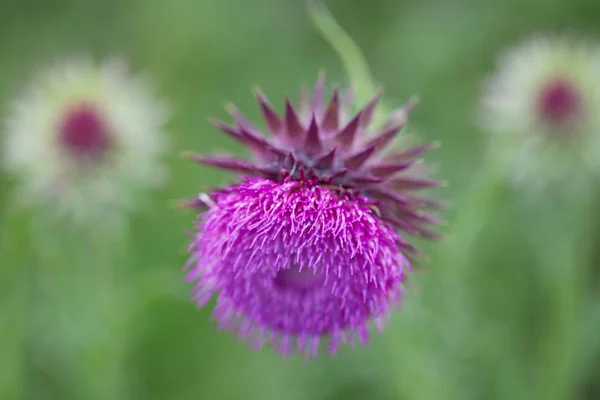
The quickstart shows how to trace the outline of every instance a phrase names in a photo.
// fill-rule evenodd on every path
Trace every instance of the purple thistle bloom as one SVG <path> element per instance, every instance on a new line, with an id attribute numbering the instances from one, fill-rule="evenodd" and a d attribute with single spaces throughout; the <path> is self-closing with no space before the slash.
<path id="1" fill-rule="evenodd" d="M 288 99 L 284 117 L 278 116 L 261 93 L 256 93 L 270 133 L 268 139 L 234 108 L 229 108 L 237 126 L 214 122 L 226 133 L 252 150 L 255 160 L 250 161 L 232 156 L 204 156 L 190 153 L 190 158 L 202 164 L 243 173 L 238 183 L 183 202 L 187 206 L 206 209 L 196 224 L 196 231 L 189 249 L 192 255 L 187 265 L 187 280 L 195 283 L 193 296 L 199 306 L 203 306 L 216 294 L 217 300 L 214 316 L 220 327 L 246 338 L 256 349 L 269 342 L 281 354 L 290 355 L 295 348 L 309 356 L 316 356 L 321 338 L 328 338 L 330 353 L 334 354 L 340 344 L 367 343 L 371 320 L 381 330 L 393 307 L 400 305 L 404 293 L 403 284 L 412 266 L 407 255 L 421 253 L 402 236 L 403 232 L 422 237 L 434 238 L 438 235 L 426 226 L 441 222 L 423 209 L 439 207 L 439 203 L 409 194 L 416 190 L 439 186 L 440 182 L 412 176 L 409 171 L 421 154 L 432 148 L 432 144 L 383 155 L 379 152 L 394 138 L 404 125 L 411 104 L 397 111 L 377 134 L 369 135 L 369 124 L 378 96 L 351 119 L 344 121 L 352 102 L 350 92 L 340 98 L 336 89 L 328 106 L 323 103 L 324 80 L 322 75 L 317 82 L 311 101 L 301 99 L 300 113 L 295 112 Z"/>

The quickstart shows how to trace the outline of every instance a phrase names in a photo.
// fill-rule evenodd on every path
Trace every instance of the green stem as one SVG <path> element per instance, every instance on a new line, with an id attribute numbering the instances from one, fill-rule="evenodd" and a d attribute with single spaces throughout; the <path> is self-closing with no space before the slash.
<path id="1" fill-rule="evenodd" d="M 504 200 L 507 188 L 506 177 L 494 158 L 488 157 L 472 179 L 471 183 L 463 197 L 456 200 L 456 204 L 460 204 L 453 219 L 449 223 L 450 230 L 443 242 L 432 255 L 432 261 L 437 268 L 431 272 L 431 287 L 423 287 L 431 292 L 429 306 L 437 311 L 435 317 L 444 337 L 448 336 L 449 351 L 447 365 L 449 373 L 442 376 L 441 381 L 432 383 L 432 386 L 438 386 L 438 393 L 442 398 L 462 399 L 466 397 L 465 382 L 460 383 L 456 382 L 464 377 L 461 362 L 470 357 L 463 352 L 473 351 L 473 344 L 469 341 L 467 332 L 472 330 L 474 305 L 476 293 L 471 289 L 476 287 L 471 274 L 471 261 L 477 242 L 489 221 Z M 454 389 L 456 392 L 444 394 L 444 390 Z"/>
<path id="2" fill-rule="evenodd" d="M 25 368 L 24 355 L 29 322 L 30 286 L 31 274 L 27 235 L 24 229 L 29 222 L 26 214 L 17 212 L 9 205 L 4 213 L 0 233 L 0 355 L 0 399 L 17 399 L 24 396 L 25 382 Z"/>
<path id="3" fill-rule="evenodd" d="M 316 28 L 338 54 L 345 68 L 349 78 L 356 91 L 357 101 L 364 103 L 368 102 L 376 91 L 376 86 L 373 79 L 367 62 L 360 48 L 354 41 L 337 22 L 335 18 L 320 0 L 307 0 L 310 17 Z M 375 123 L 382 121 L 383 110 L 376 109 L 374 119 Z"/>
<path id="4" fill-rule="evenodd" d="M 0 398 L 7 399 L 16 399 L 20 397 L 23 378 L 22 374 L 23 370 L 22 350 L 25 327 L 25 321 L 27 297 L 24 285 L 18 283 L 22 274 L 15 271 L 16 266 L 12 265 L 3 247 L 0 262 L 2 270 L 0 272 L 0 301 L 2 312 L 0 316 L 0 352 L 2 356 L 0 362 Z"/>
<path id="5" fill-rule="evenodd" d="M 587 293 L 585 297 L 582 309 L 582 318 L 580 326 L 580 336 L 577 355 L 576 354 L 577 364 L 575 367 L 574 376 L 580 379 L 577 383 L 577 391 L 574 395 L 574 398 L 584 398 L 585 394 L 587 379 L 597 376 L 595 369 L 597 366 L 597 360 L 600 359 L 600 342 L 598 339 L 598 332 L 600 332 L 600 298 L 596 295 L 594 290 L 594 293 Z"/>
<path id="6" fill-rule="evenodd" d="M 97 329 L 91 329 L 90 334 L 78 353 L 77 360 L 81 373 L 80 382 L 81 396 L 86 399 L 95 400 L 127 398 L 125 387 L 124 353 L 128 340 L 126 325 L 129 316 L 130 306 L 120 286 L 119 264 L 110 252 L 115 248 L 105 239 L 91 236 L 81 249 L 85 249 L 81 259 L 85 264 L 78 266 L 78 277 L 75 281 L 78 287 L 78 297 L 87 303 L 85 313 L 89 313 L 94 316 L 93 320 L 97 325 Z"/>
<path id="7" fill-rule="evenodd" d="M 419 294 L 410 295 L 402 315 L 405 320 L 402 326 L 411 326 L 411 331 L 405 330 L 400 334 L 409 349 L 402 349 L 402 358 L 397 360 L 387 356 L 396 367 L 393 372 L 398 376 L 404 376 L 407 381 L 400 381 L 398 389 L 406 398 L 417 399 L 443 398 L 461 400 L 465 398 L 464 386 L 459 384 L 460 374 L 460 362 L 457 357 L 464 347 L 468 347 L 469 343 L 464 343 L 464 332 L 468 330 L 469 305 L 471 300 L 467 292 L 469 260 L 477 240 L 489 219 L 502 201 L 505 188 L 504 176 L 491 157 L 484 166 L 477 172 L 465 194 L 456 203 L 461 205 L 450 224 L 450 231 L 447 236 L 438 246 L 431 256 L 433 264 L 440 267 L 423 277 L 416 276 Z M 411 358 L 406 354 L 411 352 L 415 355 Z M 394 342 L 399 341 L 398 337 L 394 336 Z M 398 348 L 399 344 L 394 344 L 392 348 Z M 427 384 L 423 385 L 425 379 Z"/>
<path id="8" fill-rule="evenodd" d="M 568 400 L 572 397 L 574 386 L 573 380 L 579 342 L 582 334 L 580 325 L 582 316 L 584 286 L 587 262 L 586 258 L 588 243 L 584 238 L 588 235 L 581 235 L 582 229 L 586 227 L 584 217 L 587 213 L 589 207 L 566 207 L 566 211 L 574 209 L 575 213 L 583 211 L 582 215 L 566 212 L 568 217 L 565 221 L 549 212 L 543 214 L 547 224 L 539 223 L 544 230 L 536 233 L 539 239 L 536 248 L 541 269 L 540 273 L 549 305 L 549 310 L 546 331 L 548 335 L 541 339 L 541 348 L 538 390 L 540 398 L 552 400 Z"/>
<path id="9" fill-rule="evenodd" d="M 61 349 L 62 356 L 74 377 L 75 389 L 78 398 L 89 400 L 98 400 L 127 398 L 124 392 L 124 352 L 128 337 L 125 327 L 130 305 L 124 301 L 117 273 L 117 264 L 114 249 L 109 240 L 97 237 L 92 231 L 84 231 L 61 225 L 61 237 L 53 240 L 47 236 L 50 229 L 57 229 L 57 221 L 50 220 L 38 226 L 36 242 L 43 242 L 44 246 L 38 247 L 39 257 L 45 260 L 44 269 L 40 271 L 40 290 L 46 296 L 47 304 L 38 304 L 38 311 L 44 314 L 40 317 L 54 319 L 54 323 L 48 325 L 51 330 L 51 345 Z"/>
<path id="10" fill-rule="evenodd" d="M 494 212 L 506 188 L 505 177 L 501 170 L 495 163 L 493 158 L 489 158 L 486 163 L 476 174 L 470 186 L 463 198 L 456 202 L 461 205 L 459 211 L 450 223 L 450 231 L 444 241 L 432 255 L 432 259 L 437 265 L 444 265 L 451 263 L 454 276 L 458 270 L 462 271 L 467 267 L 468 259 L 473 247 L 485 226 L 489 218 Z M 447 268 L 442 266 L 442 270 Z"/>
<path id="11" fill-rule="evenodd" d="M 555 245 L 554 251 L 548 250 L 552 257 L 544 257 L 546 261 L 542 266 L 550 268 L 553 264 L 557 267 L 552 269 L 556 272 L 560 271 L 547 279 L 547 291 L 549 295 L 551 310 L 547 327 L 548 336 L 542 339 L 541 369 L 539 378 L 540 398 L 551 400 L 566 400 L 570 399 L 569 393 L 571 388 L 571 371 L 574 365 L 574 357 L 578 335 L 577 325 L 579 320 L 579 290 L 580 284 L 576 266 L 573 261 L 574 252 L 568 249 L 559 250 L 560 246 Z"/>

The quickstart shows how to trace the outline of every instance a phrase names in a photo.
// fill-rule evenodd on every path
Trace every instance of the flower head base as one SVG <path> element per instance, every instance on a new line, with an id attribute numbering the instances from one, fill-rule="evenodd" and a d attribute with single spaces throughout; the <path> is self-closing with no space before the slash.
<path id="1" fill-rule="evenodd" d="M 598 169 L 600 163 L 596 154 L 600 148 L 600 136 L 596 134 L 600 126 L 600 115 L 596 111 L 600 106 L 600 93 L 595 84 L 600 78 L 600 51 L 583 43 L 563 39 L 535 38 L 508 52 L 502 59 L 497 71 L 490 78 L 485 86 L 484 111 L 481 120 L 482 127 L 494 134 L 492 147 L 503 162 L 511 166 L 516 181 L 538 189 L 553 181 L 562 183 L 573 182 L 574 170 L 580 176 Z"/>
<path id="2" fill-rule="evenodd" d="M 287 356 L 295 347 L 309 356 L 315 356 L 321 338 L 328 337 L 332 354 L 341 343 L 367 342 L 368 324 L 374 320 L 380 328 L 394 306 L 399 305 L 403 292 L 403 283 L 411 266 L 406 254 L 419 252 L 402 236 L 402 232 L 424 237 L 438 236 L 426 226 L 440 221 L 422 210 L 438 206 L 436 202 L 408 194 L 415 190 L 438 186 L 440 182 L 412 176 L 409 171 L 417 162 L 416 157 L 434 146 L 426 145 L 385 155 L 379 153 L 395 136 L 405 124 L 406 110 L 395 112 L 379 133 L 371 134 L 369 123 L 377 97 L 354 116 L 347 116 L 352 98 L 347 94 L 341 98 L 336 90 L 329 104 L 323 104 L 324 79 L 320 76 L 311 100 L 301 100 L 298 114 L 287 100 L 284 118 L 279 117 L 261 93 L 256 93 L 271 136 L 267 138 L 234 108 L 229 108 L 237 126 L 215 122 L 222 130 L 251 149 L 256 157 L 254 162 L 231 156 L 213 156 L 189 155 L 196 162 L 243 173 L 244 177 L 238 183 L 186 201 L 186 205 L 208 209 L 199 220 L 190 251 L 192 256 L 188 265 L 187 281 L 195 281 L 194 297 L 201 307 L 214 295 L 218 295 L 215 316 L 221 327 L 237 332 L 259 348 L 266 341 Z"/>
<path id="3" fill-rule="evenodd" d="M 23 95 L 16 100 L 13 112 L 7 123 L 4 151 L 5 168 L 20 178 L 19 203 L 40 203 L 52 206 L 59 215 L 81 222 L 105 220 L 109 216 L 118 217 L 120 212 L 133 206 L 134 194 L 145 186 L 155 186 L 161 183 L 166 173 L 159 159 L 166 150 L 167 140 L 162 130 L 168 116 L 165 105 L 152 97 L 147 82 L 129 74 L 123 63 L 114 61 L 99 66 L 86 59 L 57 65 L 37 78 Z"/>

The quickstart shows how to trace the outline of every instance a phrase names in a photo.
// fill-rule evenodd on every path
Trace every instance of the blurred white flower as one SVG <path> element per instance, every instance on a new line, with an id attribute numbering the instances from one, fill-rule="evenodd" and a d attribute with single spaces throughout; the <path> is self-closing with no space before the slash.
<path id="1" fill-rule="evenodd" d="M 535 189 L 545 188 L 548 183 L 556 183 L 560 185 L 585 182 L 590 173 L 600 173 L 600 47 L 563 37 L 559 38 L 536 37 L 505 53 L 499 61 L 496 72 L 486 81 L 480 125 L 492 134 L 491 146 L 494 153 L 500 161 L 509 167 L 516 182 Z"/>
<path id="2" fill-rule="evenodd" d="M 37 76 L 22 95 L 16 99 L 7 120 L 3 146 L 3 167 L 18 178 L 17 193 L 19 203 L 26 205 L 36 204 L 48 206 L 61 217 L 68 217 L 76 222 L 84 222 L 122 215 L 136 204 L 136 195 L 141 189 L 159 186 L 167 175 L 161 159 L 167 149 L 168 139 L 163 129 L 169 117 L 167 105 L 155 99 L 147 81 L 142 76 L 131 76 L 122 60 L 115 60 L 98 65 L 90 59 L 79 59 L 57 65 Z"/>

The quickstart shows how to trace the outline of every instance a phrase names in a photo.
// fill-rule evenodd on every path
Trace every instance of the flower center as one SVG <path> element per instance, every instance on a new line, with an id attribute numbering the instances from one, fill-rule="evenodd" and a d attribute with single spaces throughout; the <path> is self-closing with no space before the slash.
<path id="1" fill-rule="evenodd" d="M 559 125 L 570 122 L 578 115 L 580 111 L 581 101 L 578 89 L 569 80 L 562 78 L 555 78 L 544 85 L 540 93 L 538 107 L 540 116 L 542 120 L 554 125 Z"/>
<path id="2" fill-rule="evenodd" d="M 310 268 L 302 268 L 302 270 L 297 266 L 293 265 L 291 268 L 278 271 L 274 282 L 276 287 L 285 290 L 290 290 L 300 292 L 302 293 L 323 285 L 325 281 L 325 277 L 319 270 L 315 271 Z"/>
<path id="3" fill-rule="evenodd" d="M 105 122 L 99 112 L 94 107 L 87 105 L 79 105 L 68 110 L 63 119 L 60 126 L 60 141 L 63 147 L 75 157 L 88 159 L 90 158 L 97 159 L 103 156 L 110 147 L 110 135 Z"/>

